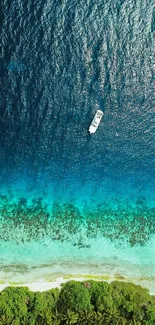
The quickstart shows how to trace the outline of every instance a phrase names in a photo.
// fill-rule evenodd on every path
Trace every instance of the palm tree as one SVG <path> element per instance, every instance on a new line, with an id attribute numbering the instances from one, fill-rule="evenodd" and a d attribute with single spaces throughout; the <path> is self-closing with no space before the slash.
<path id="1" fill-rule="evenodd" d="M 125 318 L 121 317 L 116 321 L 116 325 L 127 325 L 127 322 Z"/>
<path id="2" fill-rule="evenodd" d="M 14 318 L 12 316 L 8 316 L 3 314 L 3 315 L 0 316 L 0 325 L 11 325 L 13 321 Z"/>
<path id="3" fill-rule="evenodd" d="M 77 324 L 78 316 L 75 312 L 71 311 L 70 311 L 68 308 L 66 312 L 64 315 L 62 315 L 61 319 L 66 322 L 64 323 L 67 325 Z"/>
<path id="4" fill-rule="evenodd" d="M 94 325 L 103 325 L 104 317 L 102 313 L 100 312 L 93 312 L 93 317 Z"/>
<path id="5" fill-rule="evenodd" d="M 52 323 L 50 324 L 55 325 L 60 325 L 61 323 L 61 315 L 57 310 L 56 308 L 51 317 L 51 319 Z"/>
<path id="6" fill-rule="evenodd" d="M 113 305 L 108 308 L 109 309 L 104 310 L 104 319 L 107 324 L 115 325 L 119 322 L 117 321 L 120 321 L 121 317 L 119 314 L 118 310 L 117 309 L 114 305 Z"/>
<path id="7" fill-rule="evenodd" d="M 126 324 L 131 325 L 141 325 L 142 324 L 141 321 L 137 321 L 134 319 L 131 320 Z M 153 323 L 151 322 L 147 325 L 153 325 Z M 146 322 L 146 324 L 147 324 L 147 323 Z"/>
<path id="8" fill-rule="evenodd" d="M 83 313 L 82 311 L 79 315 L 79 318 L 78 325 L 94 325 L 93 312 L 91 311 L 84 311 Z"/>

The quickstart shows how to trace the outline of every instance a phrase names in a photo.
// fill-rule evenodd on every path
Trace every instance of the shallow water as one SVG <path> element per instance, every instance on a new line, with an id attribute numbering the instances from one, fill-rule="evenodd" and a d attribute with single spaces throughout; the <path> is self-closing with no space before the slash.
<path id="1" fill-rule="evenodd" d="M 0 108 L 0 226 L 1 232 L 0 261 L 2 269 L 22 265 L 29 269 L 36 265 L 58 265 L 70 260 L 70 265 L 87 263 L 91 270 L 91 264 L 95 263 L 99 267 L 117 262 L 118 272 L 124 264 L 127 270 L 130 263 L 146 270 L 146 274 L 154 275 L 155 256 L 154 252 L 155 214 L 155 159 L 154 58 L 153 34 L 155 26 L 154 5 L 153 1 L 109 1 L 71 1 L 34 1 L 16 1 L 3 1 L 2 10 L 0 70 L 1 75 L 0 86 L 1 91 Z M 103 110 L 104 117 L 96 133 L 90 137 L 88 127 L 97 109 Z"/>

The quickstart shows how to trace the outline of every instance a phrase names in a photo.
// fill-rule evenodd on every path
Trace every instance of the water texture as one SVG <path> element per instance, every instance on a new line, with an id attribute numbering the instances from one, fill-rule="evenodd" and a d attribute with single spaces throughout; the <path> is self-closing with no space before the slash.
<path id="1" fill-rule="evenodd" d="M 95 265 L 117 264 L 118 270 L 121 265 L 135 265 L 146 268 L 144 273 L 154 276 L 155 254 L 155 104 L 154 88 L 155 84 L 154 70 L 155 66 L 154 51 L 155 8 L 153 0 L 128 0 L 71 1 L 67 0 L 43 1 L 18 0 L 10 1 L 6 0 L 1 3 L 0 30 L 1 41 L 0 54 L 0 208 L 0 264 L 2 269 L 16 265 L 24 265 L 28 267 L 46 265 L 57 265 L 58 261 L 62 263 Z M 87 130 L 97 109 L 101 109 L 105 114 L 96 134 L 90 136 Z"/>

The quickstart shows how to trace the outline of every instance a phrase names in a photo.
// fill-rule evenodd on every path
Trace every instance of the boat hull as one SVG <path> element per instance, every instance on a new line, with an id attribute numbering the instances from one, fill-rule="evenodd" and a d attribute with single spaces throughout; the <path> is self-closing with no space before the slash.
<path id="1" fill-rule="evenodd" d="M 95 133 L 99 125 L 104 114 L 103 113 L 101 110 L 97 110 L 97 111 L 89 127 L 89 133 L 91 134 Z"/>

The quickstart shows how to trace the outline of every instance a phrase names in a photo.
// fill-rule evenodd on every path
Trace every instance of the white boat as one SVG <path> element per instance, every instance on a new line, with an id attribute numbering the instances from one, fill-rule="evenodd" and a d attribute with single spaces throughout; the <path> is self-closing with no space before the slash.
<path id="1" fill-rule="evenodd" d="M 95 133 L 99 125 L 104 114 L 101 110 L 97 110 L 95 115 L 89 127 L 89 132 L 90 134 Z"/>

